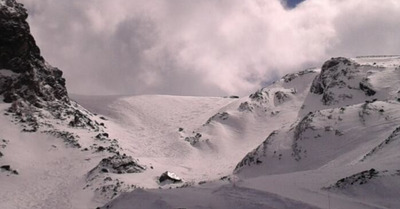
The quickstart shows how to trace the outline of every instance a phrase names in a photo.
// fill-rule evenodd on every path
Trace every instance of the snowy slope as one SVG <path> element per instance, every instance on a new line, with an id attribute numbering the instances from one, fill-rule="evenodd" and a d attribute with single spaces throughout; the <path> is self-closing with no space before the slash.
<path id="1" fill-rule="evenodd" d="M 293 120 L 292 115 L 297 113 L 313 79 L 317 73 L 315 70 L 307 70 L 288 78 L 283 79 L 270 87 L 260 90 L 251 97 L 238 99 L 230 98 L 186 97 L 174 96 L 161 96 L 153 95 L 128 97 L 73 96 L 78 102 L 94 112 L 103 115 L 107 118 L 108 134 L 112 137 L 118 138 L 121 146 L 133 156 L 138 159 L 144 164 L 152 167 L 141 174 L 137 174 L 134 179 L 125 179 L 125 181 L 145 188 L 156 188 L 160 186 L 155 179 L 165 171 L 172 171 L 190 184 L 212 180 L 231 174 L 237 163 L 248 152 L 264 140 L 265 135 L 285 124 L 290 124 Z M 307 84 L 297 83 L 296 78 L 301 78 L 309 83 Z"/>
<path id="2" fill-rule="evenodd" d="M 77 208 L 81 207 L 85 208 L 94 207 L 102 202 L 95 203 L 93 191 L 82 189 L 86 183 L 85 176 L 87 171 L 96 165 L 103 155 L 90 152 L 83 152 L 68 141 L 56 136 L 39 131 L 34 133 L 22 131 L 19 121 L 15 121 L 15 124 L 10 121 L 10 116 L 3 114 L 10 105 L 2 103 L 1 106 L 0 125 L 1 129 L 0 135 L 1 145 L 0 151 L 3 155 L 0 159 L 0 166 L 10 166 L 12 170 L 16 170 L 17 173 L 12 173 L 3 168 L 0 172 L 0 180 L 1 184 L 0 195 L 0 208 L 5 208 L 9 209 L 18 208 Z M 80 134 L 82 139 L 91 137 L 89 133 Z M 85 140 L 80 141 L 84 148 Z M 73 128 L 69 131 L 76 132 Z M 51 130 L 60 130 L 51 128 Z"/>
<path id="3" fill-rule="evenodd" d="M 400 193 L 399 156 L 397 151 L 399 147 L 400 124 L 399 101 L 400 57 L 376 57 L 362 57 L 353 59 L 337 58 L 327 61 L 321 69 L 306 70 L 296 74 L 290 74 L 245 98 L 237 99 L 209 112 L 215 114 L 199 126 L 201 120 L 194 126 L 178 125 L 184 129 L 180 134 L 192 146 L 191 151 L 196 148 L 205 161 L 197 161 L 192 165 L 194 173 L 182 173 L 177 169 L 177 174 L 189 179 L 201 173 L 208 173 L 208 177 L 214 176 L 215 180 L 207 183 L 200 182 L 195 178 L 190 179 L 201 184 L 184 189 L 139 191 L 121 196 L 106 206 L 113 208 L 141 208 L 132 204 L 135 200 L 147 198 L 143 203 L 149 208 L 193 208 L 197 207 L 212 208 L 299 208 L 317 207 L 322 208 L 398 208 L 400 203 L 397 198 Z M 237 160 L 239 164 L 235 165 L 234 174 L 217 180 L 220 176 L 211 170 L 217 170 L 226 175 L 226 169 L 232 169 L 232 162 Z M 231 205 L 232 191 L 244 198 Z M 256 199 L 254 192 L 270 198 L 265 204 L 264 199 Z M 286 198 L 287 206 L 273 205 L 282 198 Z M 191 201 L 191 195 L 195 195 L 200 201 Z M 217 205 L 223 201 L 227 201 L 227 205 Z M 209 155 L 212 161 L 207 163 Z M 242 159 L 245 152 L 250 152 Z M 203 169 L 197 170 L 197 165 Z M 211 195 L 214 199 L 208 201 Z"/>
<path id="4" fill-rule="evenodd" d="M 110 137 L 114 137 L 119 139 L 119 144 L 130 154 L 152 169 L 148 169 L 141 174 L 136 174 L 135 178 L 124 179 L 126 181 L 142 187 L 151 188 L 158 188 L 157 177 L 167 170 L 176 173 L 187 182 L 196 182 L 204 180 L 214 179 L 222 176 L 230 174 L 234 166 L 234 161 L 227 165 L 223 157 L 223 153 L 218 151 L 210 143 L 200 147 L 191 145 L 185 138 L 198 132 L 199 127 L 202 128 L 204 123 L 222 107 L 236 100 L 237 99 L 223 98 L 191 97 L 147 95 L 149 96 L 139 96 L 114 98 L 112 102 L 107 103 L 106 99 L 99 97 L 89 97 L 75 96 L 75 99 L 81 103 L 86 105 L 89 109 L 103 115 L 108 119 L 107 124 Z M 92 100 L 97 102 L 103 108 L 91 107 Z M 100 104 L 103 101 L 108 104 Z"/>

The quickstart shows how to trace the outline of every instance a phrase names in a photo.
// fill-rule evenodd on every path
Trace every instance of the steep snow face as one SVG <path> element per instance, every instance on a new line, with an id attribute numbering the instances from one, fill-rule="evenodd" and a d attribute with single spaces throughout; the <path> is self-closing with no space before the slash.
<path id="1" fill-rule="evenodd" d="M 327 162 L 336 158 L 335 153 L 342 155 L 344 150 L 348 149 L 352 150 L 362 144 L 374 139 L 383 139 L 381 135 L 389 130 L 393 131 L 399 121 L 397 111 L 399 107 L 400 85 L 396 80 L 400 79 L 399 57 L 383 57 L 384 61 L 378 62 L 379 57 L 375 57 L 370 60 L 366 58 L 360 58 L 351 60 L 346 58 L 333 58 L 324 64 L 319 75 L 313 80 L 310 91 L 304 100 L 298 116 L 292 115 L 298 118 L 289 126 L 272 132 L 258 148 L 254 150 L 237 166 L 236 171 L 248 164 L 264 164 L 272 167 L 265 168 L 267 173 L 286 172 L 284 168 L 280 171 L 274 169 L 271 163 L 261 163 L 266 160 L 278 161 L 273 164 L 287 167 L 290 171 L 311 169 L 307 166 L 303 165 L 303 161 L 313 161 L 317 159 L 320 163 L 308 162 L 315 168 L 323 165 Z M 317 152 L 314 158 L 310 156 L 313 151 Z M 332 156 L 327 159 L 323 159 L 322 155 Z M 296 162 L 293 166 L 285 160 Z M 308 150 L 314 146 L 316 150 Z"/>
<path id="2" fill-rule="evenodd" d="M 238 164 L 236 171 L 242 175 L 249 176 L 283 173 L 315 169 L 321 167 L 334 160 L 338 163 L 342 158 L 341 165 L 347 165 L 355 163 L 355 159 L 361 161 L 368 152 L 364 146 L 378 144 L 385 139 L 390 136 L 389 134 L 394 131 L 387 143 L 397 136 L 396 132 L 400 119 L 400 115 L 398 111 L 400 107 L 400 102 L 391 100 L 386 102 L 380 101 L 359 104 L 347 107 L 328 109 L 311 112 L 290 127 L 278 130 L 270 134 L 265 141 Z M 378 152 L 378 148 L 374 151 L 367 155 L 372 156 L 374 152 Z M 384 145 L 382 144 L 379 149 L 382 149 Z M 392 153 L 385 153 L 391 156 Z"/>

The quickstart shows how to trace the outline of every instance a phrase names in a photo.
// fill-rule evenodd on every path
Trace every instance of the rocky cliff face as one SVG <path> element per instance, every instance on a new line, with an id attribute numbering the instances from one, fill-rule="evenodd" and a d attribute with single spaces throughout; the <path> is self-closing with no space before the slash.
<path id="1" fill-rule="evenodd" d="M 322 95 L 322 103 L 325 105 L 332 105 L 351 100 L 359 94 L 366 96 L 361 99 L 367 99 L 372 96 L 374 96 L 376 92 L 370 83 L 369 78 L 372 73 L 368 70 L 373 70 L 374 66 L 363 66 L 350 59 L 342 57 L 333 58 L 325 62 L 322 67 L 320 75 L 315 78 L 309 92 L 319 95 Z"/>
<path id="2" fill-rule="evenodd" d="M 0 40 L 0 95 L 3 95 L 3 101 L 9 103 L 21 100 L 28 105 L 32 105 L 39 108 L 47 106 L 54 106 L 56 101 L 61 101 L 61 104 L 68 104 L 69 100 L 65 84 L 65 80 L 62 76 L 62 71 L 57 68 L 51 66 L 45 62 L 35 41 L 30 32 L 29 24 L 26 21 L 28 14 L 22 4 L 18 3 L 14 0 L 0 0 L 0 29 L 1 33 Z"/>

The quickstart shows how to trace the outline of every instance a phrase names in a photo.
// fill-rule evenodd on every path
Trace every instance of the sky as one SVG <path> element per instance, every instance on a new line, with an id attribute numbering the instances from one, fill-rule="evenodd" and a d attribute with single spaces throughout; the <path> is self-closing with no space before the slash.
<path id="1" fill-rule="evenodd" d="M 294 8 L 300 3 L 304 1 L 305 0 L 288 0 L 284 2 L 283 3 L 289 8 Z"/>
<path id="2" fill-rule="evenodd" d="M 281 0 L 204 0 L 200 1 L 184 0 L 70 0 L 66 1 L 50 0 L 19 0 L 28 10 L 31 30 L 44 57 L 52 65 L 62 69 L 67 80 L 67 86 L 70 93 L 103 95 L 116 94 L 158 94 L 208 96 L 236 95 L 245 96 L 284 75 L 312 67 L 320 67 L 328 58 L 340 56 L 353 57 L 363 55 L 400 54 L 400 0 L 306 0 L 293 7 L 293 2 L 281 2 Z"/>

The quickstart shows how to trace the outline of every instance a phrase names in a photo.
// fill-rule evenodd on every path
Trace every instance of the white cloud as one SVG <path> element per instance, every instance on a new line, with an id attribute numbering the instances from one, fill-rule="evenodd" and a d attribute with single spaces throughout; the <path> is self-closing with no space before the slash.
<path id="1" fill-rule="evenodd" d="M 70 91 L 77 93 L 87 93 L 106 94 L 110 93 L 139 94 L 168 94 L 201 95 L 248 94 L 262 84 L 286 73 L 317 65 L 331 56 L 355 56 L 365 54 L 400 54 L 400 40 L 398 36 L 400 30 L 400 2 L 396 0 L 307 0 L 294 9 L 288 10 L 283 7 L 279 0 L 209 0 L 199 1 L 177 0 L 92 0 L 82 1 L 20 0 L 27 6 L 32 30 L 45 58 L 52 64 L 57 66 L 64 71 Z"/>

